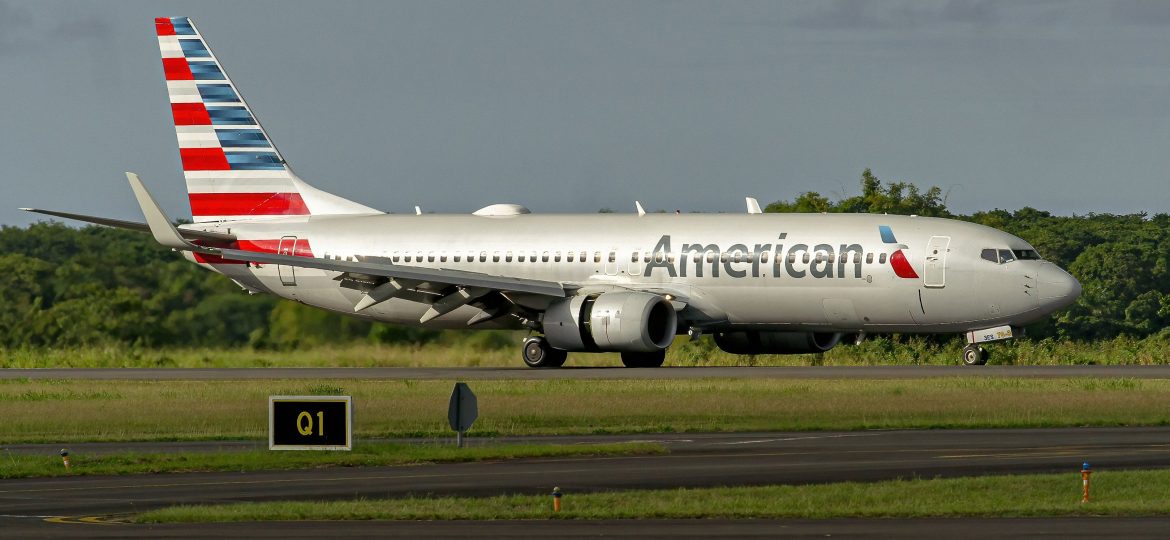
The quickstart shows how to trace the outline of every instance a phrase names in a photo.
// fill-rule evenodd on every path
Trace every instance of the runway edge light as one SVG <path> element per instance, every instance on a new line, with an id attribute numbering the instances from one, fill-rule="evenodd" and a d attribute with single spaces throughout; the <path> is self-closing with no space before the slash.
<path id="1" fill-rule="evenodd" d="M 1082 495 L 1082 503 L 1088 503 L 1090 499 L 1090 476 L 1092 472 L 1091 465 L 1087 462 L 1083 462 L 1081 471 L 1083 488 Z"/>

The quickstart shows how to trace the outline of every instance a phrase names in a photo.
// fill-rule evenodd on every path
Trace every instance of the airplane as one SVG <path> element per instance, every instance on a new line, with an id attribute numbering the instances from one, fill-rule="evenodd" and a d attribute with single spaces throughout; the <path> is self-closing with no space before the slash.
<path id="1" fill-rule="evenodd" d="M 636 214 L 534 214 L 519 204 L 492 204 L 467 215 L 389 214 L 313 187 L 295 175 L 190 19 L 172 16 L 154 21 L 194 222 L 175 227 L 135 173 L 126 175 L 147 222 L 143 223 L 48 210 L 24 209 L 49 215 L 150 232 L 160 244 L 178 251 L 190 261 L 229 278 L 250 293 L 265 293 L 366 320 L 448 329 L 510 329 L 530 331 L 520 350 L 525 365 L 535 368 L 561 367 L 570 353 L 618 352 L 627 367 L 659 367 L 676 336 L 710 334 L 721 350 L 743 355 L 816 353 L 878 333 L 926 334 L 957 333 L 967 338 L 961 361 L 972 366 L 987 362 L 985 344 L 1021 336 L 1021 328 L 1073 303 L 1082 290 L 1079 282 L 1018 237 L 984 226 L 950 219 L 872 214 L 767 214 L 749 197 L 745 214 L 646 213 L 639 202 Z"/>

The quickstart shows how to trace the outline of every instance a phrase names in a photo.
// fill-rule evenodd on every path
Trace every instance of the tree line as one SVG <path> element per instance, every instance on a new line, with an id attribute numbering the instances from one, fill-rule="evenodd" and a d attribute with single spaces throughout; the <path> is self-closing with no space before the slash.
<path id="1" fill-rule="evenodd" d="M 155 243 L 151 235 L 97 226 L 74 228 L 58 222 L 39 222 L 28 227 L 0 227 L 0 347 L 74 347 L 99 345 L 285 348 L 365 341 L 381 343 L 418 343 L 437 340 L 481 339 L 468 332 L 448 333 L 367 322 L 263 295 L 248 295 L 226 278 L 201 269 Z M 832 199 L 815 192 L 803 193 L 792 200 L 769 203 L 765 212 L 888 213 L 952 218 L 984 224 L 1020 237 L 1031 243 L 1043 257 L 1070 271 L 1083 284 L 1083 296 L 1070 308 L 1028 329 L 1032 336 L 1092 341 L 1119 337 L 1170 336 L 1166 328 L 1170 318 L 1170 216 L 1163 214 L 1060 216 L 1028 207 L 1013 211 L 993 210 L 958 216 L 947 209 L 944 192 L 938 187 L 923 189 L 908 182 L 882 182 L 867 168 L 862 174 L 860 195 Z"/>

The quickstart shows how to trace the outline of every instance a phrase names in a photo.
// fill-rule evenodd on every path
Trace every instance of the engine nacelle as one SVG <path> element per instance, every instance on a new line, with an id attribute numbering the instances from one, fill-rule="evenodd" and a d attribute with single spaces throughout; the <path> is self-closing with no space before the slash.
<path id="1" fill-rule="evenodd" d="M 677 330 L 677 316 L 671 303 L 664 298 L 655 294 L 635 292 L 613 292 L 567 298 L 554 303 L 546 310 L 543 320 L 543 331 L 548 344 L 557 349 L 572 351 L 654 352 L 667 348 L 672 342 Z"/>
<path id="2" fill-rule="evenodd" d="M 797 354 L 826 352 L 838 344 L 842 336 L 841 333 L 789 332 L 753 331 L 734 331 L 732 332 L 718 332 L 714 334 L 715 343 L 723 351 L 734 354 Z"/>

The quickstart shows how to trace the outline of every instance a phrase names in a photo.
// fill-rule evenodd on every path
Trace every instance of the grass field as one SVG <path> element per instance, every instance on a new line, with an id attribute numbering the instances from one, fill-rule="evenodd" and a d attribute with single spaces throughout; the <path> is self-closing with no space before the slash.
<path id="1" fill-rule="evenodd" d="M 1092 502 L 1082 505 L 1080 473 L 978 477 L 974 478 L 901 480 L 870 483 L 839 483 L 818 485 L 628 491 L 582 494 L 565 493 L 562 513 L 552 513 L 550 495 L 518 495 L 477 498 L 422 498 L 321 502 L 267 502 L 209 506 L 182 506 L 144 513 L 136 518 L 140 523 L 224 521 L 401 519 L 405 520 L 498 519 L 767 518 L 882 518 L 939 517 L 1170 516 L 1170 470 L 1095 472 L 1092 478 Z"/>
<path id="2" fill-rule="evenodd" d="M 389 367 L 520 367 L 519 348 L 525 334 L 500 332 L 484 343 L 369 345 L 323 346 L 294 351 L 239 349 L 153 349 L 122 347 L 99 347 L 80 349 L 54 349 L 0 350 L 0 368 L 79 367 Z M 961 342 L 957 340 L 941 344 L 920 337 L 901 342 L 884 337 L 874 337 L 857 346 L 841 346 L 821 355 L 770 355 L 744 356 L 727 354 L 717 349 L 709 337 L 693 343 L 683 336 L 669 349 L 666 364 L 670 366 L 805 365 L 951 365 L 959 363 Z M 1120 337 L 1115 339 L 1089 343 L 1049 340 L 1017 340 L 990 345 L 992 364 L 1041 365 L 1148 365 L 1170 363 L 1170 342 L 1155 336 L 1142 340 Z M 618 354 L 570 354 L 568 366 L 621 366 Z"/>
<path id="3" fill-rule="evenodd" d="M 376 443 L 356 443 L 352 451 L 276 452 L 267 450 L 229 451 L 213 453 L 129 453 L 88 456 L 76 453 L 70 455 L 72 468 L 66 472 L 60 457 L 53 455 L 43 456 L 10 454 L 0 457 L 0 478 L 161 473 L 205 471 L 246 471 L 338 467 L 381 466 L 448 462 L 462 462 L 519 458 L 613 455 L 647 455 L 667 452 L 662 446 L 644 443 L 583 445 L 516 444 L 461 448 L 450 445 L 431 445 Z"/>
<path id="4" fill-rule="evenodd" d="M 862 429 L 1170 425 L 1170 380 L 1116 379 L 1028 379 L 960 377 L 917 380 L 807 380 L 757 379 L 472 381 L 471 386 L 477 395 L 480 413 L 470 436 L 563 434 Z M 267 397 L 274 394 L 351 395 L 354 401 L 354 436 L 364 438 L 407 436 L 451 436 L 446 417 L 451 381 L 372 380 L 118 381 L 50 380 L 0 380 L 0 410 L 3 414 L 0 444 L 27 442 L 62 443 L 80 441 L 237 439 L 262 439 L 267 437 Z"/>

